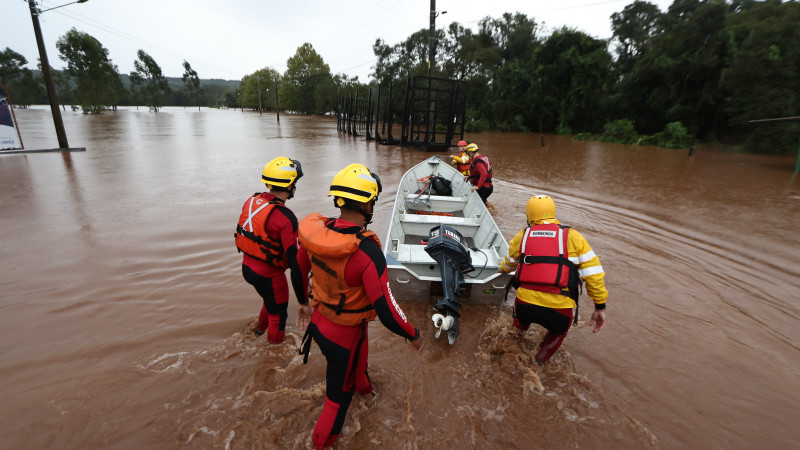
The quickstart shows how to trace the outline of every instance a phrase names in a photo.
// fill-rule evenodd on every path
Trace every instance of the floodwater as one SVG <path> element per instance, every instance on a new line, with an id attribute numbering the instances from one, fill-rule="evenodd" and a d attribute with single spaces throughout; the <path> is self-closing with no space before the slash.
<path id="1" fill-rule="evenodd" d="M 294 325 L 296 309 L 292 298 L 286 342 L 275 347 L 252 334 L 261 300 L 243 280 L 232 234 L 242 203 L 261 188 L 260 171 L 267 161 L 280 154 L 301 160 L 305 175 L 290 206 L 300 218 L 312 212 L 335 213 L 326 189 L 335 172 L 350 162 L 362 162 L 380 175 L 386 191 L 380 199 L 373 228 L 384 237 L 396 186 L 405 170 L 432 155 L 338 134 L 332 118 L 261 115 L 247 111 L 167 108 L 158 114 L 126 108 L 95 117 L 63 113 L 70 145 L 87 147 L 87 152 L 0 155 L 2 268 L 0 281 L 0 448 L 95 448 L 311 448 L 310 433 L 323 405 L 325 360 L 315 345 L 306 366 L 296 352 L 302 334 Z M 355 397 L 336 448 L 725 448 L 795 448 L 800 440 L 797 418 L 800 411 L 800 182 L 793 177 L 795 158 L 726 154 L 702 149 L 690 158 L 686 151 L 581 142 L 551 135 L 489 133 L 468 135 L 494 163 L 496 186 L 489 205 L 507 240 L 524 225 L 524 204 L 533 193 L 547 192 L 556 199 L 559 220 L 583 232 L 602 260 L 609 292 L 607 328 L 595 335 L 587 324 L 592 302 L 583 295 L 579 321 L 560 351 L 544 369 L 532 364 L 540 328 L 519 341 L 512 332 L 509 305 L 464 305 L 460 339 L 453 347 L 434 339 L 430 304 L 401 298 L 401 306 L 423 333 L 423 350 L 414 352 L 376 322 L 371 325 L 370 375 L 376 386 L 376 397 Z M 57 147 L 48 107 L 16 111 L 27 149 Z"/>

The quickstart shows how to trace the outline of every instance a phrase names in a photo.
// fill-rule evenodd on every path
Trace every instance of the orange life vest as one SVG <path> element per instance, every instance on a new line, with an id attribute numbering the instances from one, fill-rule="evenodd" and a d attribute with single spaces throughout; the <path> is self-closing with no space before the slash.
<path id="1" fill-rule="evenodd" d="M 267 201 L 261 197 L 261 193 L 255 193 L 243 207 L 235 234 L 235 242 L 238 250 L 254 258 L 264 261 L 273 266 L 284 270 L 289 267 L 284 250 L 279 242 L 267 235 L 265 226 L 269 216 L 275 207 L 279 206 L 283 207 L 283 202 L 276 200 Z"/>
<path id="2" fill-rule="evenodd" d="M 460 157 L 462 161 L 466 158 L 467 162 L 463 163 L 456 162 L 455 168 L 463 175 L 470 175 L 471 162 L 469 161 L 469 157 L 465 152 L 461 152 Z"/>
<path id="3" fill-rule="evenodd" d="M 526 229 L 521 243 L 519 261 L 515 276 L 519 286 L 527 289 L 564 295 L 576 299 L 578 294 L 578 283 L 577 266 L 569 260 L 568 247 L 568 236 L 570 228 L 556 224 L 539 224 Z"/>
<path id="4" fill-rule="evenodd" d="M 330 320 L 341 325 L 357 325 L 365 321 L 374 320 L 376 314 L 363 286 L 349 287 L 344 278 L 346 264 L 351 256 L 357 251 L 361 240 L 370 239 L 380 246 L 379 238 L 371 231 L 355 230 L 351 233 L 335 231 L 327 227 L 327 223 L 333 220 L 315 213 L 304 218 L 299 222 L 298 237 L 300 244 L 306 249 L 311 263 L 312 277 L 312 291 L 309 304 Z"/>

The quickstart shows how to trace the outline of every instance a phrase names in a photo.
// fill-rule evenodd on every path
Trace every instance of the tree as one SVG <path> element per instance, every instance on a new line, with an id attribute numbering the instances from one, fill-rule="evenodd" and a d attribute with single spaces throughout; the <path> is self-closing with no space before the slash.
<path id="1" fill-rule="evenodd" d="M 643 0 L 637 0 L 623 8 L 622 12 L 612 14 L 611 18 L 612 24 L 613 40 L 617 42 L 615 49 L 617 54 L 616 67 L 618 73 L 622 76 L 630 72 L 652 38 L 660 31 L 658 27 L 659 21 L 662 14 L 656 5 Z"/>
<path id="2" fill-rule="evenodd" d="M 164 103 L 163 98 L 171 93 L 170 89 L 160 67 L 150 55 L 140 49 L 137 52 L 138 59 L 134 61 L 134 71 L 130 73 L 131 82 L 143 96 L 147 104 L 152 111 L 158 112 Z"/>
<path id="3" fill-rule="evenodd" d="M 797 116 L 800 112 L 800 29 L 797 25 L 800 21 L 800 4 L 793 2 L 782 3 L 776 0 L 758 3 L 735 14 L 729 21 L 729 38 L 733 43 L 730 61 L 723 73 L 721 83 L 725 98 L 725 110 L 729 120 L 728 124 L 745 132 L 748 148 L 763 153 L 783 153 L 797 148 L 798 128 L 797 123 L 778 122 L 749 124 L 748 120 Z"/>
<path id="4" fill-rule="evenodd" d="M 275 92 L 276 84 L 280 79 L 280 74 L 274 69 L 270 67 L 266 67 L 244 77 L 240 83 L 239 87 L 239 91 L 241 95 L 241 106 L 244 107 L 259 110 L 274 110 L 275 102 Z"/>
<path id="5" fill-rule="evenodd" d="M 39 80 L 35 77 L 30 69 L 24 67 L 28 62 L 24 56 L 7 47 L 6 49 L 0 52 L 0 84 L 4 84 L 8 86 L 13 103 L 17 107 L 26 107 L 33 103 L 43 93 L 43 87 Z"/>
<path id="6" fill-rule="evenodd" d="M 197 72 L 193 70 L 190 64 L 184 60 L 183 62 L 184 72 L 182 76 L 182 80 L 184 84 L 184 87 L 187 93 L 187 97 L 195 102 L 200 110 L 200 100 L 203 93 L 202 89 L 200 87 L 200 81 Z"/>
<path id="7" fill-rule="evenodd" d="M 541 52 L 537 55 L 535 74 L 536 82 L 530 99 L 537 107 L 543 131 L 555 131 L 561 134 L 581 129 L 585 130 L 598 129 L 602 124 L 597 121 L 602 118 L 598 113 L 600 100 L 605 94 L 612 55 L 608 54 L 606 41 L 596 39 L 584 33 L 571 28 L 564 27 L 557 30 L 543 42 Z"/>
<path id="8" fill-rule="evenodd" d="M 118 101 L 116 88 L 121 84 L 117 68 L 108 57 L 109 52 L 102 45 L 99 41 L 90 35 L 73 28 L 63 36 L 56 43 L 61 59 L 67 63 L 67 73 L 75 82 L 76 86 L 75 95 L 85 114 L 101 114 L 107 106 L 115 105 Z"/>
<path id="9" fill-rule="evenodd" d="M 327 112 L 318 110 L 314 96 L 318 85 L 327 79 L 331 77 L 330 68 L 316 52 L 310 43 L 305 43 L 297 49 L 296 54 L 287 60 L 287 68 L 280 87 L 280 96 L 285 107 L 290 110 L 305 114 Z"/>
<path id="10" fill-rule="evenodd" d="M 6 50 L 0 51 L 0 84 L 8 84 L 13 80 L 21 76 L 25 69 L 24 67 L 28 62 L 24 56 L 7 47 L 4 49 Z"/>
<path id="11" fill-rule="evenodd" d="M 692 136 L 714 136 L 721 121 L 722 94 L 718 86 L 719 80 L 728 58 L 730 40 L 725 31 L 728 7 L 723 0 L 709 0 L 702 3 L 696 0 L 677 0 L 662 17 L 665 31 L 652 38 L 648 50 L 636 64 L 630 75 L 630 82 L 623 86 L 631 117 L 635 117 L 638 131 L 650 134 L 663 130 L 667 123 L 680 122 L 686 126 Z"/>

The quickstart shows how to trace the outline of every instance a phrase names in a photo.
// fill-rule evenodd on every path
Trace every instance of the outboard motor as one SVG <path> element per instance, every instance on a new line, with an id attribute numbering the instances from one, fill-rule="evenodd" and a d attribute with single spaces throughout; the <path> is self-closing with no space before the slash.
<path id="1" fill-rule="evenodd" d="M 449 343 L 453 345 L 458 334 L 458 318 L 460 314 L 457 309 L 462 305 L 457 301 L 458 293 L 462 291 L 464 286 L 464 273 L 474 270 L 471 261 L 471 257 L 464 237 L 455 229 L 446 225 L 439 225 L 429 231 L 428 243 L 425 248 L 426 252 L 439 264 L 440 268 L 444 298 L 437 303 L 433 308 L 439 312 L 433 316 L 434 325 L 439 329 L 434 337 L 439 338 L 441 331 L 447 331 Z"/>

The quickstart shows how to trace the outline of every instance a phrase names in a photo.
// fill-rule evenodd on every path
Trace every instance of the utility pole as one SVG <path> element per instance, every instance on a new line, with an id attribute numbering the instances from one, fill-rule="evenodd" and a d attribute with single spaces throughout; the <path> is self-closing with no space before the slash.
<path id="1" fill-rule="evenodd" d="M 28 0 L 32 20 L 41 62 L 43 76 L 50 103 L 51 110 L 56 131 L 59 147 L 62 150 L 68 150 L 69 146 L 62 118 L 56 91 L 54 87 L 49 61 L 47 57 L 46 50 L 43 40 L 40 24 L 38 18 L 40 12 L 36 5 L 35 0 Z"/>
<path id="2" fill-rule="evenodd" d="M 436 0 L 430 0 L 430 17 L 429 40 L 429 59 L 428 78 L 432 77 L 435 70 L 435 21 L 437 13 L 436 12 Z"/>
<path id="3" fill-rule="evenodd" d="M 261 76 L 257 77 L 257 81 L 259 100 L 259 115 L 262 115 L 263 110 L 262 105 L 261 93 L 260 82 L 260 77 Z"/>

